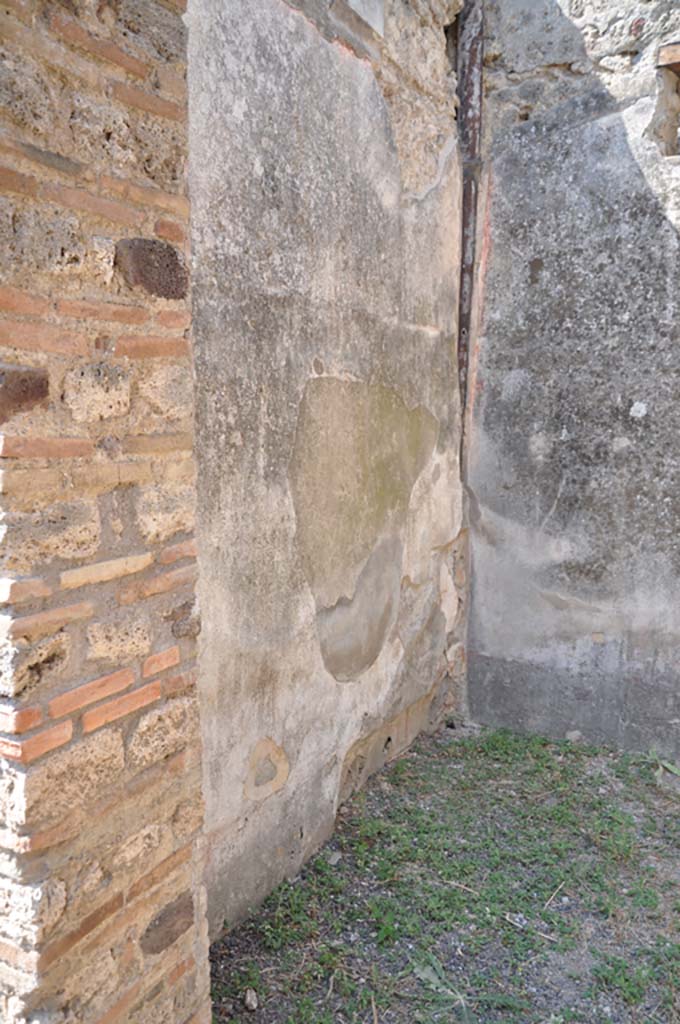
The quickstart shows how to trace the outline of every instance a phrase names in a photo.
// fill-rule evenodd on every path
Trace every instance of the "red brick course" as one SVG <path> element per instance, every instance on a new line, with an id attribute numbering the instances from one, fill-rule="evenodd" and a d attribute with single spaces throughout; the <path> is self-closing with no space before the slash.
<path id="1" fill-rule="evenodd" d="M 4 166 L 0 166 L 0 191 L 4 191 L 13 192 L 32 197 L 36 196 L 38 185 L 37 179 L 31 176 L 26 175 Z"/>
<path id="2" fill-rule="evenodd" d="M 35 438 L 14 437 L 5 435 L 0 442 L 0 457 L 18 459 L 45 458 L 57 459 L 83 457 L 91 455 L 94 451 L 94 442 L 85 438 Z"/>
<path id="3" fill-rule="evenodd" d="M 43 296 L 32 294 L 10 286 L 0 286 L 0 311 L 22 315 L 43 316 L 50 310 L 50 301 Z"/>
<path id="4" fill-rule="evenodd" d="M 0 322 L 0 345 L 34 351 L 50 353 L 74 357 L 88 355 L 90 344 L 87 338 L 73 331 L 36 321 L 32 322 L 5 319 Z"/>
<path id="5" fill-rule="evenodd" d="M 84 602 L 49 610 L 15 619 L 10 624 L 9 631 L 12 638 L 36 639 L 54 633 L 68 624 L 89 619 L 94 615 L 94 609 L 91 604 Z"/>
<path id="6" fill-rule="evenodd" d="M 114 82 L 111 87 L 112 96 L 127 106 L 131 106 L 151 114 L 176 121 L 184 121 L 186 113 L 182 106 L 141 89 L 127 85 L 121 82 Z"/>
<path id="7" fill-rule="evenodd" d="M 89 733 L 111 722 L 115 721 L 132 713 L 158 700 L 161 695 L 161 682 L 154 682 L 138 689 L 125 696 L 111 701 L 83 714 L 82 724 L 84 733 Z"/>
<path id="8" fill-rule="evenodd" d="M 117 200 L 95 195 L 82 189 L 48 183 L 41 186 L 40 194 L 42 198 L 73 210 L 129 227 L 140 227 L 143 221 L 143 212 Z"/>
<path id="9" fill-rule="evenodd" d="M 118 600 L 120 605 L 129 605 L 145 599 L 177 589 L 188 584 L 196 583 L 197 572 L 196 567 L 192 565 L 155 576 L 125 588 L 119 593 Z"/>
<path id="10" fill-rule="evenodd" d="M 130 335 L 121 335 L 114 344 L 114 352 L 116 356 L 127 357 L 132 359 L 155 358 L 179 358 L 187 356 L 190 350 L 188 341 L 183 337 L 155 335 Z"/>
<path id="11" fill-rule="evenodd" d="M 67 43 L 82 49 L 96 57 L 120 67 L 129 73 L 139 78 L 145 78 L 150 70 L 149 64 L 129 54 L 111 41 L 97 38 L 89 33 L 76 22 L 60 14 L 53 14 L 49 23 L 52 30 Z"/>
<path id="12" fill-rule="evenodd" d="M 42 731 L 24 740 L 10 740 L 0 737 L 0 755 L 8 759 L 27 764 L 52 750 L 69 742 L 73 733 L 73 726 L 71 721 L 67 720 Z"/>
<path id="13" fill-rule="evenodd" d="M 30 730 L 41 724 L 42 720 L 42 710 L 38 707 L 15 708 L 10 706 L 0 706 L 0 732 L 15 734 L 20 734 Z"/>
<path id="14" fill-rule="evenodd" d="M 25 578 L 27 579 L 15 580 L 10 581 L 8 597 L 5 603 L 15 605 L 44 599 L 52 595 L 52 588 L 43 580 L 39 578 Z"/>
<path id="15" fill-rule="evenodd" d="M 132 669 L 124 669 L 99 678 L 76 688 L 51 700 L 49 704 L 49 715 L 53 718 L 57 718 L 67 714 L 71 714 L 89 705 L 121 691 L 134 684 L 135 674 Z"/>
<path id="16" fill-rule="evenodd" d="M 104 302 L 69 300 L 58 300 L 56 306 L 57 312 L 62 315 L 79 319 L 90 319 L 115 322 L 130 325 L 144 324 L 150 317 L 149 311 L 143 307 Z"/>
<path id="17" fill-rule="evenodd" d="M 174 646 L 166 650 L 155 654 L 148 657 L 143 664 L 142 673 L 143 678 L 148 678 L 180 663 L 180 654 L 179 647 Z"/>
<path id="18" fill-rule="evenodd" d="M 166 240 L 179 244 L 183 244 L 186 238 L 186 232 L 184 227 L 174 221 L 164 218 L 159 218 L 154 225 L 154 231 L 157 236 Z"/>

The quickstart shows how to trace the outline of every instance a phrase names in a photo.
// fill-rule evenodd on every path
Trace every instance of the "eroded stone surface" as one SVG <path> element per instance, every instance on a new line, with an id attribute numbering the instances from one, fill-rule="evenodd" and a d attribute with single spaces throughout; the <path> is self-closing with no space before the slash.
<path id="1" fill-rule="evenodd" d="M 0 933 L 6 938 L 18 945 L 42 941 L 55 926 L 63 914 L 66 903 L 67 893 L 65 884 L 57 879 L 50 879 L 46 882 L 32 885 L 19 883 L 4 877 L 0 882 Z"/>
<path id="2" fill-rule="evenodd" d="M 109 621 L 95 623 L 88 628 L 87 633 L 89 658 L 103 661 L 113 664 L 126 664 L 147 654 L 151 647 L 151 632 L 149 622 L 137 611 L 119 614 Z"/>
<path id="3" fill-rule="evenodd" d="M 171 365 L 152 366 L 146 367 L 137 384 L 139 394 L 148 406 L 148 411 L 140 412 L 140 417 L 144 416 L 143 423 L 148 424 L 150 414 L 155 416 L 160 424 L 186 419 L 191 420 L 193 408 L 193 397 L 191 376 L 183 366 Z"/>
<path id="4" fill-rule="evenodd" d="M 415 194 L 421 194 L 439 180 L 450 153 L 456 130 L 456 78 L 450 55 L 444 42 L 444 28 L 453 23 L 462 6 L 462 0 L 416 0 L 410 4 L 398 0 L 385 0 L 385 59 L 380 63 L 377 74 L 389 112 L 392 129 L 399 154 L 402 179 L 406 188 Z M 417 89 L 404 89 L 402 76 L 405 72 L 417 82 Z"/>
<path id="5" fill-rule="evenodd" d="M 189 486 L 167 487 L 151 486 L 140 489 L 136 507 L 138 524 L 141 532 L 148 542 L 166 541 L 176 533 L 191 530 L 194 521 L 195 489 Z"/>
<path id="6" fill-rule="evenodd" d="M 28 573 L 45 563 L 57 558 L 66 560 L 94 555 L 98 548 L 101 536 L 101 522 L 97 504 L 83 499 L 66 502 L 58 502 L 36 512 L 14 512 L 8 518 L 8 526 L 12 535 L 12 542 L 7 554 L 6 567 L 16 572 Z"/>
<path id="7" fill-rule="evenodd" d="M 66 669 L 71 648 L 71 637 L 66 633 L 61 631 L 55 635 L 46 638 L 24 650 L 20 648 L 15 653 L 10 691 L 13 695 L 26 694 L 42 686 L 47 686 L 54 680 L 62 675 Z"/>
<path id="8" fill-rule="evenodd" d="M 59 282 L 79 274 L 85 263 L 86 245 L 77 216 L 51 204 L 41 204 L 40 210 L 19 201 L 17 197 L 3 196 L 0 200 L 0 256 L 3 267 L 8 269 L 7 278 L 20 284 L 26 280 L 26 275 L 47 275 Z"/>
<path id="9" fill-rule="evenodd" d="M 63 389 L 63 400 L 76 422 L 96 421 L 124 415 L 128 412 L 130 405 L 130 383 L 129 374 L 122 366 L 112 366 L 106 363 L 76 367 L 65 375 Z"/>
<path id="10" fill-rule="evenodd" d="M 52 823 L 72 814 L 107 788 L 116 784 L 124 769 L 124 757 L 122 736 L 119 730 L 106 729 L 82 740 L 79 745 L 55 754 L 34 770 L 29 776 L 26 783 L 26 819 L 31 825 Z"/>
<path id="11" fill-rule="evenodd" d="M 136 767 L 144 767 L 166 758 L 195 740 L 198 728 L 196 703 L 191 698 L 178 698 L 161 708 L 153 710 L 142 716 L 131 737 L 128 749 L 128 760 Z"/>

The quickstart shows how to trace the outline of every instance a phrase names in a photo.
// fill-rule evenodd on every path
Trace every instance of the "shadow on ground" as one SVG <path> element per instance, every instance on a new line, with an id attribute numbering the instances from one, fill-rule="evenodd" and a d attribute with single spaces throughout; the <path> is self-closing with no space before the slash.
<path id="1" fill-rule="evenodd" d="M 341 810 L 334 839 L 294 882 L 280 886 L 253 918 L 211 948 L 214 1021 L 259 1024 L 401 1024 L 448 1022 L 475 1024 L 675 1024 L 680 1021 L 680 800 L 672 767 L 656 760 L 498 732 L 460 739 L 446 730 L 420 741 Z"/>

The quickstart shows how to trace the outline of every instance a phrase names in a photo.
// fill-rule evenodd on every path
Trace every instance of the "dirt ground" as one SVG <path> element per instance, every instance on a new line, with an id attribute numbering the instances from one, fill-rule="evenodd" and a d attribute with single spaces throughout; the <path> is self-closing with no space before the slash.
<path id="1" fill-rule="evenodd" d="M 341 810 L 333 838 L 295 881 L 281 885 L 251 919 L 212 946 L 213 1021 L 246 1024 L 543 1024 L 678 1024 L 680 1020 L 680 777 L 657 757 L 632 757 L 593 748 L 497 732 L 459 738 L 457 732 L 445 728 L 398 759 Z"/>

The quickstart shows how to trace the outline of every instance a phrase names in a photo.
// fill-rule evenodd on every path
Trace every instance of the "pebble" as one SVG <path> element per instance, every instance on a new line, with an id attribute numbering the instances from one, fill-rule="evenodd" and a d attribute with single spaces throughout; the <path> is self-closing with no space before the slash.
<path id="1" fill-rule="evenodd" d="M 252 1012 L 258 1009 L 259 1003 L 257 995 L 254 989 L 250 988 L 247 988 L 244 993 L 243 1002 L 246 1009 L 247 1010 Z"/>

